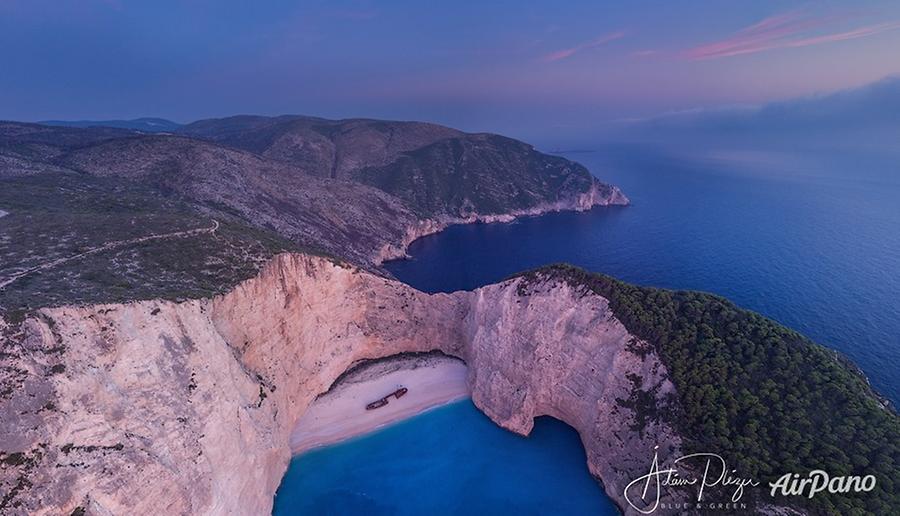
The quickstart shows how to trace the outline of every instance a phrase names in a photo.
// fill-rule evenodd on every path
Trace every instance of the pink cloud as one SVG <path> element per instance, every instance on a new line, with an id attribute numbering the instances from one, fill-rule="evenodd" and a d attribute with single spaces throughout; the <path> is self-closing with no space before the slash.
<path id="1" fill-rule="evenodd" d="M 796 47 L 813 45 L 823 43 L 854 39 L 868 36 L 900 28 L 900 22 L 894 22 L 892 23 L 885 23 L 868 26 L 845 32 L 807 38 L 789 42 L 784 46 L 791 47 Z"/>
<path id="2" fill-rule="evenodd" d="M 582 43 L 573 47 L 559 50 L 545 55 L 541 57 L 541 61 L 546 62 L 554 62 L 566 59 L 582 51 L 600 46 L 615 40 L 622 39 L 625 35 L 625 31 L 617 31 L 599 37 L 590 41 Z"/>
<path id="3" fill-rule="evenodd" d="M 802 16 L 799 12 L 791 12 L 772 16 L 738 31 L 733 35 L 725 39 L 691 48 L 682 53 L 682 57 L 692 60 L 705 60 L 756 53 L 773 49 L 802 47 L 869 36 L 900 27 L 898 23 L 885 23 L 862 27 L 849 31 L 819 35 L 811 35 L 812 31 L 847 20 L 848 16 L 838 16 L 834 15 L 810 18 Z"/>

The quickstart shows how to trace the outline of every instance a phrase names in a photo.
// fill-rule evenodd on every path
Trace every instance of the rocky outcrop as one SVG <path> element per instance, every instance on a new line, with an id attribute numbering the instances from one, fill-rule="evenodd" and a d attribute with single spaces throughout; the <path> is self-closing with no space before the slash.
<path id="1" fill-rule="evenodd" d="M 356 362 L 406 352 L 439 350 L 467 361 L 474 403 L 499 425 L 522 434 L 530 432 L 534 416 L 550 415 L 569 423 L 581 434 L 591 470 L 621 506 L 623 482 L 648 466 L 653 445 L 665 442 L 660 458 L 678 449 L 679 440 L 663 421 L 651 421 L 635 432 L 638 416 L 623 400 L 653 386 L 661 406 L 673 388 L 658 357 L 625 329 L 603 298 L 548 277 L 542 281 L 516 279 L 470 292 L 428 295 L 401 284 L 324 258 L 280 254 L 255 277 L 224 296 L 181 303 L 150 301 L 126 304 L 45 309 L 24 322 L 6 326 L 0 377 L 0 510 L 14 514 L 68 514 L 80 507 L 90 514 L 264 514 L 271 511 L 273 496 L 290 458 L 289 437 L 294 424 L 313 399 Z"/>
<path id="2" fill-rule="evenodd" d="M 535 416 L 548 415 L 567 423 L 578 431 L 587 454 L 590 471 L 601 480 L 608 495 L 622 507 L 627 507 L 622 496 L 626 485 L 647 470 L 654 446 L 661 446 L 660 457 L 668 457 L 679 449 L 680 441 L 671 428 L 658 420 L 643 426 L 638 424 L 639 416 L 622 404 L 638 391 L 653 391 L 657 407 L 665 407 L 674 389 L 659 358 L 641 341 L 629 333 L 612 312 L 606 299 L 579 291 L 567 284 L 554 281 L 540 282 L 525 287 L 520 279 L 480 288 L 473 293 L 466 319 L 467 337 L 466 358 L 470 366 L 470 379 L 473 402 L 500 426 L 521 434 L 530 434 Z"/>

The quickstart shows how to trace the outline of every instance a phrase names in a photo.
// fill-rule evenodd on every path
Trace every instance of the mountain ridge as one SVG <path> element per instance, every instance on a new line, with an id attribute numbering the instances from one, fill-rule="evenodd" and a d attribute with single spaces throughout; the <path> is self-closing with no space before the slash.
<path id="1" fill-rule="evenodd" d="M 163 118 L 150 117 L 143 117 L 134 119 L 100 120 L 47 120 L 36 122 L 42 125 L 70 127 L 78 128 L 107 127 L 132 130 L 149 133 L 166 132 L 174 132 L 183 125 Z"/>
<path id="2" fill-rule="evenodd" d="M 129 287 L 137 298 L 160 295 L 177 300 L 197 294 L 196 285 L 209 292 L 208 270 L 229 270 L 223 289 L 251 276 L 272 253 L 300 249 L 331 255 L 383 274 L 382 261 L 404 257 L 412 240 L 458 223 L 509 221 L 516 217 L 629 202 L 619 190 L 592 177 L 585 168 L 557 157 L 541 154 L 527 144 L 494 135 L 472 135 L 434 124 L 356 119 L 337 121 L 297 116 L 271 117 L 242 116 L 196 122 L 183 132 L 150 134 L 109 127 L 74 128 L 0 121 L 0 180 L 10 186 L 0 196 L 0 208 L 9 213 L 0 223 L 19 238 L 5 252 L 10 264 L 43 255 L 49 263 L 80 252 L 61 244 L 48 247 L 41 234 L 55 243 L 76 242 L 87 248 L 104 246 L 104 239 L 125 240 L 168 232 L 161 222 L 168 219 L 177 228 L 207 227 L 211 218 L 223 223 L 223 231 L 202 238 L 206 243 L 188 268 L 156 257 L 185 252 L 179 242 L 154 242 L 155 253 L 123 249 L 110 254 L 111 277 L 125 272 L 115 262 L 128 263 L 129 272 L 115 282 Z M 50 270 L 19 279 L 15 289 L 0 289 L 0 307 L 27 310 L 49 300 L 66 301 L 46 292 L 87 292 L 90 296 L 72 296 L 71 301 L 104 301 L 103 292 L 118 292 L 110 301 L 128 296 L 128 289 L 113 288 L 96 273 L 88 284 L 73 264 L 61 277 Z M 432 145 L 445 146 L 454 142 L 474 148 L 461 160 L 449 155 L 416 154 Z M 126 202 L 151 208 L 124 212 L 123 219 L 109 217 L 123 209 L 111 193 L 124 190 Z M 398 190 L 383 179 L 392 175 L 414 182 Z M 170 289 L 175 276 L 191 287 L 180 293 Z M 397 162 L 416 164 L 412 177 Z M 152 211 L 177 207 L 172 218 Z M 41 199 L 41 203 L 24 203 L 22 195 Z M 77 214 L 60 211 L 61 206 L 77 207 Z M 247 245 L 250 257 L 241 257 Z M 15 268 L 0 274 L 18 274 Z"/>

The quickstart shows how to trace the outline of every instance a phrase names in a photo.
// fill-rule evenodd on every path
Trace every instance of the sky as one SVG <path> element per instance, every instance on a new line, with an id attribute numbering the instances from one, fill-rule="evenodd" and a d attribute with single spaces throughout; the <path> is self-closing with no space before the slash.
<path id="1" fill-rule="evenodd" d="M 697 1 L 435 2 L 164 0 L 0 0 L 0 118 L 17 120 L 130 118 L 153 115 L 181 122 L 239 114 L 306 114 L 331 118 L 366 117 L 435 121 L 470 131 L 495 131 L 523 138 L 540 138 L 554 133 L 575 134 L 607 121 L 646 117 L 683 110 L 757 104 L 857 87 L 900 72 L 900 1 L 818 1 L 756 0 L 752 2 Z"/>

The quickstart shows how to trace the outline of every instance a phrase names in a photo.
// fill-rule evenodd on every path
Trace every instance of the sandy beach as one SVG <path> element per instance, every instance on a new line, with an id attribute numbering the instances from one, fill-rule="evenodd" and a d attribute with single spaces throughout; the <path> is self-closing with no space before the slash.
<path id="1" fill-rule="evenodd" d="M 298 421 L 292 433 L 290 442 L 293 455 L 312 449 L 345 440 L 412 416 L 434 407 L 470 396 L 467 384 L 467 368 L 463 362 L 457 359 L 437 354 L 425 354 L 399 357 L 370 363 L 354 369 L 343 377 L 326 393 L 318 397 Z M 367 404 L 393 392 L 401 386 L 408 388 L 408 393 L 399 399 L 390 398 L 388 405 L 374 410 L 365 410 Z"/>

